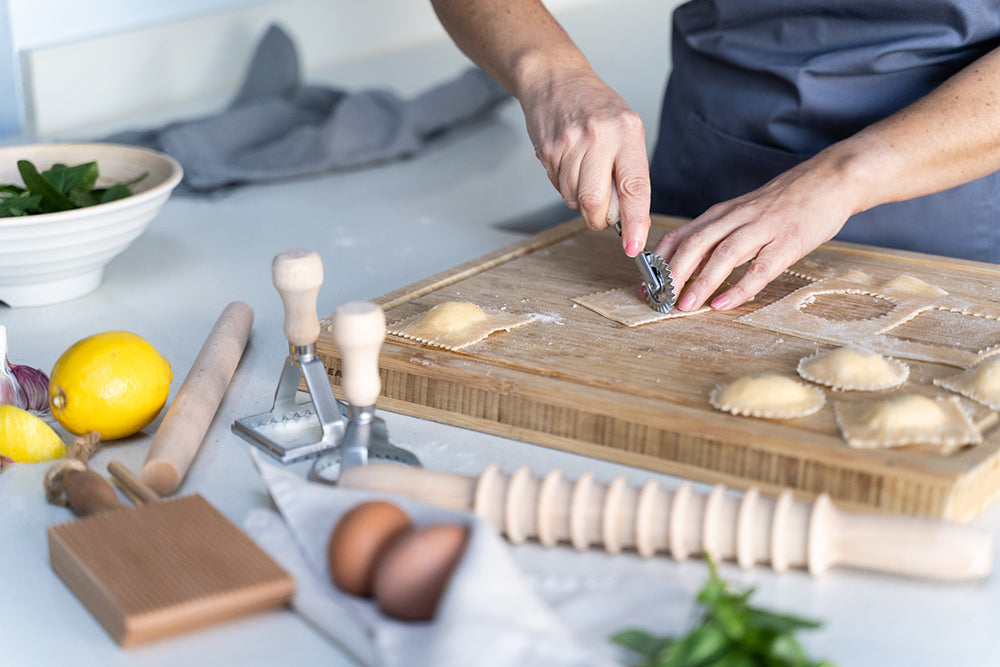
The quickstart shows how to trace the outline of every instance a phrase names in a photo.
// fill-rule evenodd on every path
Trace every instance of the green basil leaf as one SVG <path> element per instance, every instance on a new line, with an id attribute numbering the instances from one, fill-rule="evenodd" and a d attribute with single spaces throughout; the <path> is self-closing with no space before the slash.
<path id="1" fill-rule="evenodd" d="M 98 203 L 106 203 L 129 197 L 132 194 L 128 186 L 121 184 L 115 184 L 108 188 L 100 194 Z"/>
<path id="2" fill-rule="evenodd" d="M 26 160 L 21 160 L 17 162 L 19 171 L 27 189 L 40 196 L 40 208 L 45 212 L 54 212 L 72 209 L 76 207 L 71 200 L 38 172 L 34 164 Z"/>
<path id="3" fill-rule="evenodd" d="M 95 205 L 100 203 L 98 199 L 94 194 L 94 191 L 76 189 L 69 192 L 69 197 L 73 202 L 77 208 L 82 208 Z"/>
<path id="4" fill-rule="evenodd" d="M 32 214 L 37 213 L 40 200 L 40 196 L 31 194 L 27 192 L 23 192 L 0 198 L 0 217 L 19 217 Z"/>
<path id="5" fill-rule="evenodd" d="M 57 163 L 41 174 L 30 160 L 20 160 L 17 164 L 25 187 L 13 184 L 0 184 L 0 196 L 27 195 L 27 197 L 6 202 L 0 210 L 0 217 L 7 217 L 70 210 L 118 200 L 133 195 L 130 186 L 148 177 L 148 171 L 127 182 L 115 184 L 107 188 L 94 188 L 99 176 L 97 163 L 93 161 L 74 166 Z"/>
<path id="6" fill-rule="evenodd" d="M 56 164 L 42 174 L 48 181 L 62 193 L 68 195 L 76 189 L 89 190 L 93 188 L 97 180 L 98 174 L 97 162 L 90 162 L 71 167 L 61 164 Z"/>
<path id="7" fill-rule="evenodd" d="M 748 623 L 757 629 L 765 629 L 780 634 L 790 633 L 802 629 L 815 629 L 822 625 L 817 621 L 792 615 L 781 614 L 758 608 L 750 608 L 751 612 L 748 617 Z"/>
<path id="8" fill-rule="evenodd" d="M 144 172 L 130 181 L 123 182 L 122 185 L 130 187 L 137 184 L 142 181 L 149 176 L 149 172 Z"/>
<path id="9" fill-rule="evenodd" d="M 805 651 L 799 642 L 791 635 L 780 635 L 774 639 L 769 648 L 769 655 L 782 662 L 778 663 L 797 667 L 808 667 L 811 663 Z"/>
<path id="10" fill-rule="evenodd" d="M 678 656 L 679 662 L 660 664 L 673 666 L 688 665 L 692 667 L 696 665 L 713 665 L 712 661 L 729 650 L 731 643 L 724 631 L 715 625 L 703 625 L 671 647 L 671 652 Z"/>
<path id="11" fill-rule="evenodd" d="M 610 638 L 613 642 L 647 658 L 658 653 L 671 644 L 674 640 L 656 637 L 648 632 L 637 629 L 630 629 L 615 634 Z"/>
<path id="12" fill-rule="evenodd" d="M 644 631 L 627 631 L 614 636 L 613 640 L 630 647 L 643 658 L 642 667 L 834 667 L 826 661 L 812 663 L 795 635 L 798 630 L 820 628 L 820 622 L 796 616 L 772 612 L 749 604 L 753 588 L 734 594 L 719 576 L 713 561 L 706 555 L 709 567 L 709 577 L 695 599 L 705 610 L 698 626 L 680 639 L 658 638 Z"/>
<path id="13" fill-rule="evenodd" d="M 753 656 L 749 655 L 739 648 L 734 648 L 724 655 L 719 657 L 712 665 L 712 667 L 762 667 L 760 661 Z"/>

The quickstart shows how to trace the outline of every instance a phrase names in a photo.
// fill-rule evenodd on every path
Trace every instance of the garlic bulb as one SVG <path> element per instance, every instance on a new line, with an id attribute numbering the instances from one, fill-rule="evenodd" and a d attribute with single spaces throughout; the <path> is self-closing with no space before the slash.
<path id="1" fill-rule="evenodd" d="M 48 389 L 49 379 L 45 373 L 35 368 L 23 365 L 10 364 L 7 358 L 7 335 L 5 326 L 0 325 L 0 404 L 8 404 L 40 414 L 49 412 Z"/>
<path id="2" fill-rule="evenodd" d="M 8 404 L 23 408 L 22 402 L 22 393 L 18 382 L 7 362 L 7 339 L 6 328 L 0 324 L 0 404 Z"/>

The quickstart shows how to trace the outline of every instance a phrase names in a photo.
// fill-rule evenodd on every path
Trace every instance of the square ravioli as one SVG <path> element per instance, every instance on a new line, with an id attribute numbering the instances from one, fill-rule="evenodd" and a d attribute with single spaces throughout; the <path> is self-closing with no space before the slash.
<path id="1" fill-rule="evenodd" d="M 848 445 L 852 447 L 866 449 L 912 445 L 927 445 L 935 447 L 943 454 L 948 454 L 964 446 L 982 442 L 982 435 L 956 397 L 933 398 L 918 394 L 901 394 L 875 402 L 835 403 L 834 408 L 837 422 Z"/>
<path id="2" fill-rule="evenodd" d="M 499 331 L 508 331 L 535 321 L 531 315 L 518 315 L 485 311 L 475 304 L 464 301 L 448 301 L 437 305 L 425 312 L 390 324 L 387 328 L 388 333 L 417 341 L 429 345 L 452 350 L 460 350 L 483 340 L 493 333 Z"/>

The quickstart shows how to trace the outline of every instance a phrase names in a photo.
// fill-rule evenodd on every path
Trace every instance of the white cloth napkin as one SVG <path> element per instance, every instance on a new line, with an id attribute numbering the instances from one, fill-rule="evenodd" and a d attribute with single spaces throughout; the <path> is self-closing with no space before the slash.
<path id="1" fill-rule="evenodd" d="M 537 593 L 511 557 L 511 548 L 499 537 L 491 525 L 469 513 L 458 513 L 396 496 L 390 499 L 408 513 L 416 526 L 448 521 L 470 526 L 470 538 L 432 622 L 412 623 L 396 621 L 379 612 L 374 602 L 344 594 L 331 583 L 326 564 L 326 544 L 333 527 L 343 513 L 362 501 L 386 496 L 309 482 L 294 473 L 264 460 L 257 452 L 250 452 L 279 511 L 255 510 L 246 518 L 245 530 L 292 574 L 298 584 L 292 608 L 364 665 L 456 667 L 499 667 L 543 665 L 547 667 L 602 667 L 615 664 L 607 652 L 601 653 L 574 636 L 549 605 Z M 572 615 L 575 601 L 563 591 L 563 607 Z"/>

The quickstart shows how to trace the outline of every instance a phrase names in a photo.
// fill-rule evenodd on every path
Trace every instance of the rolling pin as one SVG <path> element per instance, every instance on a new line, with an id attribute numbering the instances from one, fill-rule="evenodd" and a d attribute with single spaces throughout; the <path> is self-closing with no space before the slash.
<path id="1" fill-rule="evenodd" d="M 140 475 L 142 481 L 162 496 L 171 494 L 179 487 L 200 447 L 248 342 L 253 319 L 252 309 L 246 303 L 235 301 L 227 305 L 213 327 L 155 434 Z"/>
<path id="2" fill-rule="evenodd" d="M 487 520 L 514 545 L 532 537 L 548 548 L 566 542 L 580 551 L 599 544 L 611 554 L 632 548 L 645 558 L 664 552 L 679 562 L 694 554 L 708 553 L 715 561 L 734 560 L 744 569 L 765 561 L 779 574 L 792 567 L 807 569 L 814 577 L 837 565 L 941 581 L 983 578 L 990 572 L 993 560 L 992 534 L 969 526 L 941 520 L 880 514 L 853 513 L 837 509 L 825 493 L 812 503 L 795 500 L 787 489 L 775 499 L 764 498 L 754 486 L 741 496 L 727 493 L 721 484 L 704 494 L 685 481 L 671 492 L 652 479 L 640 488 L 629 486 L 621 476 L 603 485 L 588 472 L 575 481 L 564 478 L 558 469 L 538 478 L 524 466 L 508 476 L 493 463 L 478 478 L 443 472 L 408 468 L 385 463 L 342 470 L 338 486 L 404 496 L 460 511 L 470 511 Z"/>

